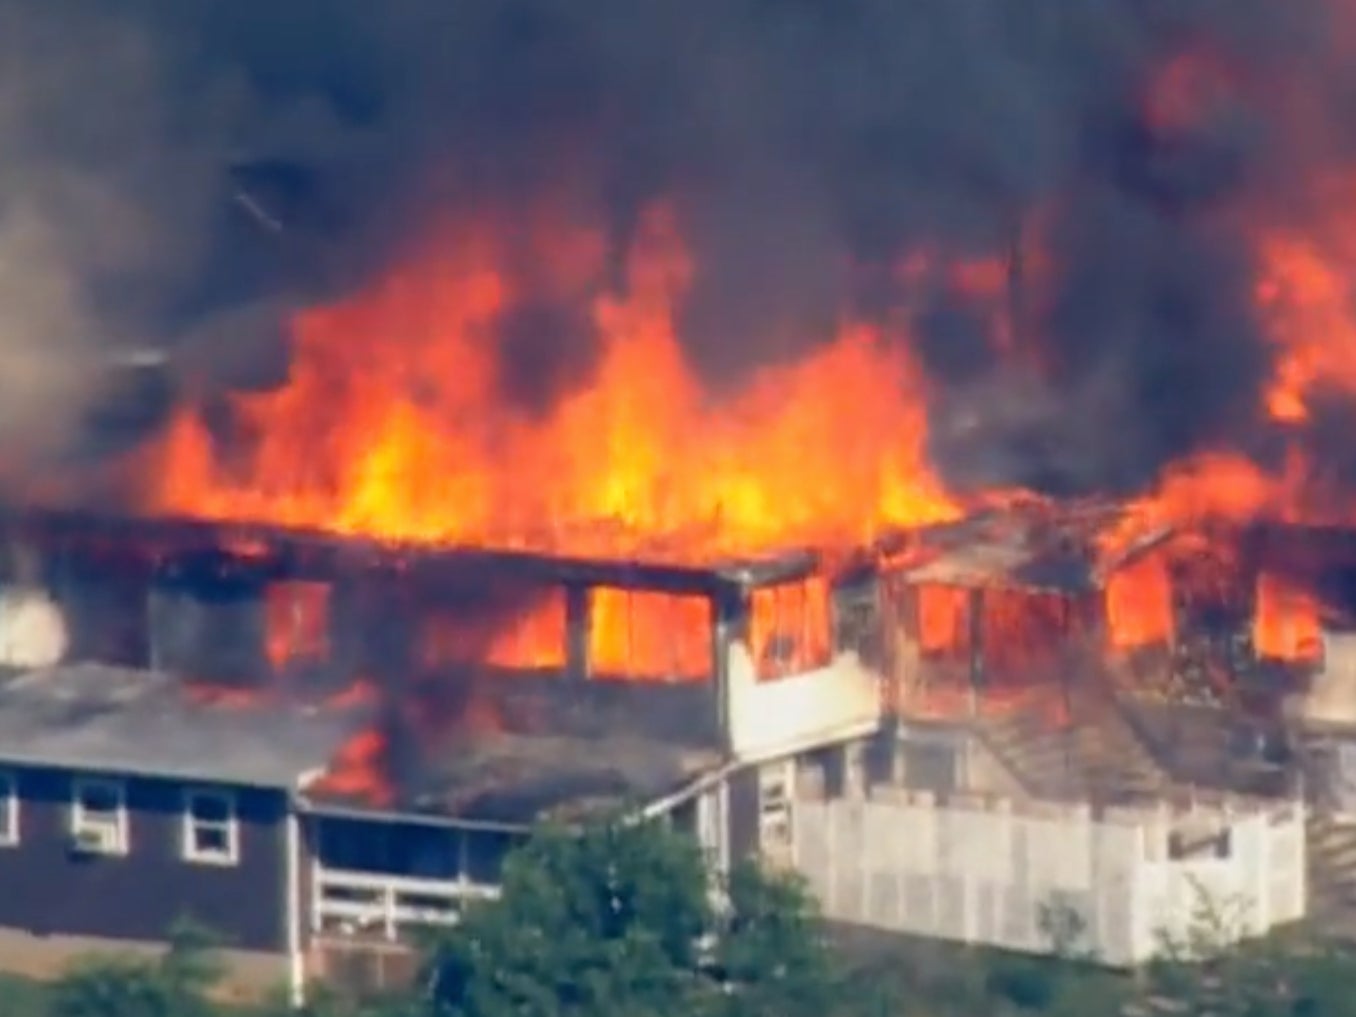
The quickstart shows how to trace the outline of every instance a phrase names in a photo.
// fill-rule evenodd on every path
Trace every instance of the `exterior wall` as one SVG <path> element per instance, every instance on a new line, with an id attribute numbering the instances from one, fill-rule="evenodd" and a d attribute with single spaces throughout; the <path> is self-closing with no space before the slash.
<path id="1" fill-rule="evenodd" d="M 1029 794 L 1008 767 L 1001 762 L 979 737 L 970 734 L 964 740 L 963 756 L 962 787 L 969 792 L 1013 798 L 1027 798 Z"/>
<path id="2" fill-rule="evenodd" d="M 1048 952 L 1053 946 L 1040 924 L 1047 907 L 1071 908 L 1086 922 L 1085 942 L 1106 963 L 1123 967 L 1147 961 L 1161 948 L 1162 936 L 1184 937 L 1194 923 L 1203 900 L 1245 917 L 1233 931 L 1242 938 L 1303 916 L 1303 809 L 1288 804 L 1273 811 L 1209 814 L 1230 831 L 1231 856 L 1222 859 L 1178 860 L 1167 857 L 1167 838 L 1176 816 L 1116 810 L 1095 821 L 1086 808 L 1024 806 L 1020 812 L 1009 802 L 960 801 L 940 806 L 932 796 L 888 788 L 862 799 L 815 800 L 799 797 L 794 805 L 795 861 L 820 898 L 827 918 L 911 934 L 1034 952 Z"/>
<path id="3" fill-rule="evenodd" d="M 1325 632 L 1323 636 L 1323 667 L 1312 679 L 1305 693 L 1290 697 L 1286 704 L 1287 712 L 1298 719 L 1317 723 L 1356 726 L 1356 634 Z"/>
<path id="4" fill-rule="evenodd" d="M 732 753 L 747 758 L 786 754 L 816 745 L 869 733 L 878 727 L 881 715 L 880 683 L 877 675 L 863 665 L 855 652 L 838 653 L 827 667 L 813 671 L 760 681 L 746 646 L 738 641 L 730 643 L 727 656 L 727 736 Z"/>
<path id="5" fill-rule="evenodd" d="M 1147 828 L 1148 864 L 1140 865 L 1135 886 L 1136 902 L 1137 940 L 1152 942 L 1158 930 L 1186 930 L 1199 920 L 1203 906 L 1242 937 L 1263 935 L 1273 927 L 1301 919 L 1306 912 L 1307 886 L 1304 809 L 1295 806 L 1269 811 L 1257 811 L 1229 816 L 1232 847 L 1231 857 L 1170 860 L 1165 853 L 1173 820 L 1164 811 L 1150 819 Z"/>
<path id="6" fill-rule="evenodd" d="M 1347 821 L 1356 818 L 1356 729 L 1344 726 L 1340 729 L 1315 732 L 1304 747 L 1305 774 L 1307 782 L 1306 792 L 1315 809 Z"/>
<path id="7" fill-rule="evenodd" d="M 888 572 L 881 576 L 879 636 L 884 645 L 882 670 L 886 676 L 888 710 L 902 718 L 922 722 L 948 722 L 1029 712 L 1061 719 L 1067 715 L 1074 677 L 1082 670 L 1097 671 L 1105 661 L 1101 621 L 1103 610 L 1101 595 L 1076 597 L 1018 588 L 973 588 L 919 580 L 903 572 Z M 924 620 L 928 602 L 935 595 L 952 604 L 953 615 L 927 645 Z M 1027 637 L 1019 641 L 1006 638 L 1016 625 Z"/>
<path id="8" fill-rule="evenodd" d="M 235 789 L 239 828 L 239 855 L 235 866 L 187 862 L 181 855 L 183 786 L 165 781 L 131 780 L 126 783 L 129 851 L 122 856 L 88 856 L 72 853 L 68 829 L 73 774 L 58 771 L 13 769 L 19 797 L 19 839 L 16 845 L 0 847 L 0 929 L 43 937 L 85 937 L 133 943 L 161 941 L 175 921 L 188 916 L 218 932 L 235 950 L 281 954 L 286 950 L 284 822 L 287 801 L 282 793 Z"/>
<path id="9" fill-rule="evenodd" d="M 504 680 L 467 684 L 494 713 L 503 731 L 540 733 L 543 718 L 549 718 L 552 732 L 579 737 L 596 737 L 621 730 L 667 743 L 713 746 L 719 742 L 715 686 L 711 681 L 672 684 L 591 679 L 574 681 L 559 674 L 545 675 L 515 674 Z"/>
<path id="10" fill-rule="evenodd" d="M 916 790 L 945 794 L 958 791 L 1015 798 L 1030 797 L 1010 770 L 969 726 L 958 724 L 912 724 L 901 722 L 894 738 L 891 783 Z"/>

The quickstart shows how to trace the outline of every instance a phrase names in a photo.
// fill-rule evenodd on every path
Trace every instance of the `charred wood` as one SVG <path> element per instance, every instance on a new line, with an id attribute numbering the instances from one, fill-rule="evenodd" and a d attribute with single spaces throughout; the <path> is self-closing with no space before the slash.
<path id="1" fill-rule="evenodd" d="M 91 513 L 12 509 L 0 512 L 0 530 L 8 536 L 43 548 L 80 547 L 95 551 L 101 546 L 135 547 L 148 560 L 181 568 L 221 569 L 223 575 L 245 570 L 261 579 L 332 579 L 364 573 L 392 573 L 413 585 L 436 584 L 444 576 L 479 572 L 543 583 L 562 583 L 709 595 L 719 595 L 806 578 L 820 570 L 820 556 L 803 550 L 758 559 L 718 562 L 707 566 L 620 559 L 590 559 L 524 551 L 398 544 L 367 538 L 249 523 L 219 523 L 183 518 L 108 517 Z"/>

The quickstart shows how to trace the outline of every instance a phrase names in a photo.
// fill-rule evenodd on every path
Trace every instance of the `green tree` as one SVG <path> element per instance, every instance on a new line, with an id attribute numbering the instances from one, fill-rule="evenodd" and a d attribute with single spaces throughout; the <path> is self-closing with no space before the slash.
<path id="1" fill-rule="evenodd" d="M 1290 998 L 1293 1017 L 1356 1017 L 1356 994 L 1351 990 L 1356 981 L 1356 959 L 1350 947 L 1327 943 L 1300 944 L 1290 954 L 1284 969 L 1287 994 Z"/>
<path id="2" fill-rule="evenodd" d="M 824 943 L 818 909 L 802 881 L 794 876 L 766 873 L 753 863 L 743 863 L 733 870 L 728 885 L 728 911 L 721 925 L 714 957 L 724 982 L 729 1009 L 742 1014 L 776 1014 L 782 1017 L 820 1017 L 828 1011 L 835 995 L 836 980 L 829 950 Z"/>
<path id="3" fill-rule="evenodd" d="M 701 854 L 692 840 L 653 823 L 610 822 L 575 831 L 542 831 L 507 860 L 500 899 L 469 908 L 461 925 L 434 944 L 429 956 L 426 985 L 433 1006 L 458 1017 L 654 1017 L 761 1014 L 823 1014 L 829 970 L 827 953 L 815 930 L 813 909 L 799 884 L 766 875 L 751 866 L 739 867 L 729 883 L 726 905 L 717 907 Z"/>
<path id="4" fill-rule="evenodd" d="M 1245 938 L 1247 913 L 1243 901 L 1216 899 L 1198 884 L 1193 887 L 1196 898 L 1191 924 L 1183 937 L 1161 936 L 1159 956 L 1147 967 L 1145 984 L 1150 999 L 1168 1002 L 1185 1017 L 1289 1017 L 1293 1010 L 1294 973 L 1299 969 L 1291 947 L 1276 940 Z"/>
<path id="5" fill-rule="evenodd" d="M 686 1012 L 695 994 L 701 937 L 713 925 L 701 857 L 695 845 L 652 824 L 608 823 L 577 833 L 555 829 L 541 832 L 506 860 L 500 900 L 469 908 L 461 925 L 435 945 L 431 958 L 429 987 L 433 1002 L 455 1014 L 476 1017 L 585 1014 L 598 1017 Z"/>
<path id="6" fill-rule="evenodd" d="M 1162 954 L 1148 969 L 1144 989 L 1151 1000 L 1166 1002 L 1185 1017 L 1356 1017 L 1356 997 L 1349 988 L 1356 980 L 1356 955 L 1348 945 L 1294 929 L 1260 938 L 1244 939 L 1246 911 L 1236 903 L 1215 901 L 1197 886 L 1197 905 L 1192 926 L 1183 938 L 1164 938 Z"/>
<path id="7" fill-rule="evenodd" d="M 51 1017 L 213 1017 L 218 1011 L 209 996 L 223 973 L 214 951 L 216 940 L 205 929 L 190 922 L 180 922 L 171 930 L 169 948 L 156 958 L 128 955 L 81 958 L 54 984 L 48 1009 Z"/>

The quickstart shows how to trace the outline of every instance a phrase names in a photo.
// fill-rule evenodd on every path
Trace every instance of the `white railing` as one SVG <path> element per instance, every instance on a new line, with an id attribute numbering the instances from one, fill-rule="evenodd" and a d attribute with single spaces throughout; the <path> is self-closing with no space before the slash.
<path id="1" fill-rule="evenodd" d="M 499 895 L 498 887 L 458 880 L 446 880 L 379 875 L 341 870 L 328 870 L 317 867 L 314 871 L 312 925 L 313 932 L 339 931 L 351 934 L 379 931 L 385 939 L 395 941 L 410 927 L 447 926 L 457 923 L 463 906 L 469 901 L 493 899 Z"/>
<path id="2" fill-rule="evenodd" d="M 1109 809 L 1097 819 L 1091 809 L 1062 803 L 1046 808 L 999 799 L 956 800 L 943 806 L 924 793 L 893 789 L 865 800 L 796 801 L 793 808 L 794 860 L 831 919 L 907 933 L 1040 953 L 1052 949 L 1041 923 L 1041 906 L 1052 902 L 1075 909 L 1087 922 L 1088 943 L 1107 964 L 1132 966 L 1152 958 L 1162 947 L 1162 933 L 1182 940 L 1196 924 L 1203 903 L 1247 915 L 1229 934 L 1241 939 L 1302 918 L 1305 906 L 1304 809 L 1299 803 L 1271 804 L 1263 809 L 1198 809 L 1194 819 L 1212 818 L 1229 837 L 1229 857 L 1170 858 L 1168 839 L 1178 815 L 1171 809 Z"/>

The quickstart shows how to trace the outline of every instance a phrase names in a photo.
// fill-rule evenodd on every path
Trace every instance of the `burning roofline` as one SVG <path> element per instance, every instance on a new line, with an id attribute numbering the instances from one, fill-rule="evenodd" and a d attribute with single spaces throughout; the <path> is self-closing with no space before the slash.
<path id="1" fill-rule="evenodd" d="M 827 573 L 843 578 L 882 567 L 900 568 L 918 580 L 965 586 L 998 586 L 1071 592 L 1100 589 L 1113 573 L 1172 538 L 1174 526 L 1148 526 L 1112 548 L 1087 556 L 1099 534 L 1125 518 L 1125 506 L 1099 500 L 1056 505 L 1006 506 L 981 510 L 954 521 L 885 532 L 868 545 L 834 551 L 801 548 L 700 562 L 669 561 L 658 555 L 586 556 L 545 550 L 403 541 L 257 522 L 217 521 L 185 516 L 112 515 L 95 512 L 32 506 L 0 506 L 0 540 L 43 547 L 118 546 L 133 549 L 151 565 L 198 556 L 264 580 L 332 580 L 345 576 L 391 574 L 416 583 L 476 572 L 532 583 L 596 586 L 712 597 L 741 596 L 756 588 L 796 582 Z M 1013 561 L 955 564 L 956 553 L 985 544 L 999 551 L 1017 534 L 1041 531 L 1034 545 L 1021 538 L 1005 551 L 1016 555 Z"/>
<path id="2" fill-rule="evenodd" d="M 1038 502 L 984 508 L 959 519 L 886 536 L 876 543 L 874 552 L 912 582 L 971 589 L 1001 588 L 1068 595 L 1091 593 L 1105 588 L 1115 573 L 1162 546 L 1179 531 L 1169 524 L 1124 525 L 1135 518 L 1124 505 L 1099 499 L 1064 503 Z M 1104 539 L 1120 531 L 1124 534 L 1114 541 Z"/>
<path id="3" fill-rule="evenodd" d="M 755 557 L 722 560 L 705 564 L 678 564 L 636 557 L 586 557 L 541 551 L 393 541 L 261 523 L 220 522 L 184 517 L 113 516 L 72 510 L 0 507 L 0 534 L 14 540 L 65 546 L 110 542 L 137 548 L 153 560 L 196 555 L 213 555 L 252 566 L 262 578 L 331 580 L 339 575 L 388 572 L 414 579 L 431 578 L 454 571 L 493 570 L 496 575 L 532 581 L 657 590 L 678 594 L 717 596 L 741 593 L 754 588 L 802 580 L 820 572 L 824 563 L 819 553 L 801 548 Z"/>

